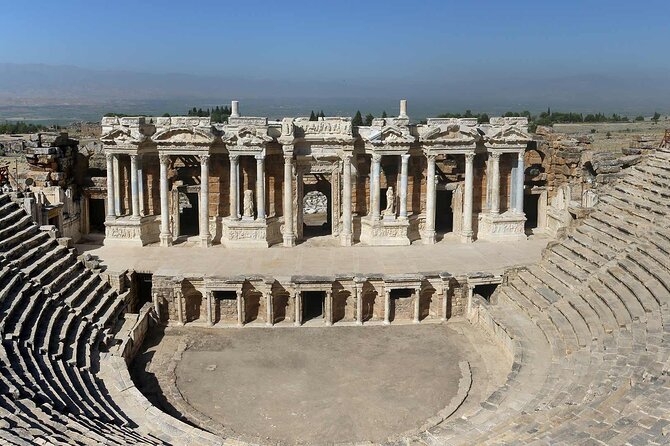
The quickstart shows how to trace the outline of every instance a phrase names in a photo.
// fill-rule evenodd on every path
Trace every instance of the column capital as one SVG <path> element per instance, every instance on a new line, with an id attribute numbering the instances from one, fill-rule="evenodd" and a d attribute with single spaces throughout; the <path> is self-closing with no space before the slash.
<path id="1" fill-rule="evenodd" d="M 129 154 L 130 159 L 134 162 L 138 159 L 139 155 L 135 153 L 133 154 Z"/>
<path id="2" fill-rule="evenodd" d="M 353 153 L 348 152 L 344 152 L 344 153 L 340 155 L 340 157 L 343 162 L 347 162 L 350 163 L 353 157 Z"/>
<path id="3" fill-rule="evenodd" d="M 282 151 L 283 151 L 285 155 L 289 152 L 292 154 L 294 149 L 294 145 L 292 144 L 282 144 Z"/>
<path id="4" fill-rule="evenodd" d="M 236 153 L 229 152 L 228 155 L 230 161 L 233 162 L 237 162 L 239 159 L 240 154 Z"/>
<path id="5" fill-rule="evenodd" d="M 410 154 L 408 153 L 401 155 L 401 159 L 403 163 L 407 163 L 408 162 L 410 158 Z"/>
<path id="6" fill-rule="evenodd" d="M 428 161 L 432 163 L 433 162 L 435 162 L 437 155 L 435 154 L 429 153 L 425 155 Z"/>
<path id="7" fill-rule="evenodd" d="M 264 161 L 265 157 L 265 154 L 256 154 L 254 156 L 257 161 Z"/>
<path id="8" fill-rule="evenodd" d="M 115 156 L 115 154 L 111 153 L 106 153 L 105 155 L 107 163 L 108 162 L 112 162 Z"/>
<path id="9" fill-rule="evenodd" d="M 490 157 L 494 160 L 499 160 L 500 156 L 501 156 L 501 152 L 497 151 L 489 151 L 489 157 Z"/>
<path id="10" fill-rule="evenodd" d="M 293 156 L 292 152 L 290 153 L 284 152 L 284 155 L 283 155 L 285 163 L 292 164 L 293 160 Z"/>
<path id="11" fill-rule="evenodd" d="M 168 165 L 170 161 L 170 155 L 164 154 L 159 154 L 159 159 L 160 163 L 164 165 Z"/>
<path id="12" fill-rule="evenodd" d="M 210 154 L 202 154 L 200 155 L 199 156 L 201 164 L 209 164 Z"/>
<path id="13" fill-rule="evenodd" d="M 372 160 L 375 162 L 381 162 L 382 156 L 381 154 L 377 153 L 373 153 L 372 156 Z"/>
<path id="14" fill-rule="evenodd" d="M 475 153 L 473 152 L 469 152 L 464 154 L 465 158 L 466 161 L 471 162 L 473 161 L 475 157 Z"/>

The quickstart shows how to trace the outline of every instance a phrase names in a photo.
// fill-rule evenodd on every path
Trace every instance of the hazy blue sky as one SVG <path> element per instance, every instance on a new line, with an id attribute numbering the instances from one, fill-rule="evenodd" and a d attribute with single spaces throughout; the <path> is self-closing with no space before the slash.
<path id="1" fill-rule="evenodd" d="M 493 73 L 505 76 L 542 74 L 569 75 L 616 72 L 622 74 L 670 72 L 668 45 L 670 38 L 670 0 L 619 1 L 579 0 L 567 1 L 350 1 L 346 0 L 330 1 L 148 1 L 18 1 L 2 8 L 0 34 L 0 58 L 2 62 L 62 64 L 101 69 L 119 69 L 144 72 L 180 72 L 210 75 L 239 75 L 260 78 L 277 78 L 339 80 L 372 78 L 433 80 L 443 77 L 477 76 L 485 78 Z"/>

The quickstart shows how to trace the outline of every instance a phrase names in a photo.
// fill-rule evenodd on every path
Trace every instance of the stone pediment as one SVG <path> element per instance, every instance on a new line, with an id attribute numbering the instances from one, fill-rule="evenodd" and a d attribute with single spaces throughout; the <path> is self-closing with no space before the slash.
<path id="1" fill-rule="evenodd" d="M 474 126 L 465 126 L 460 123 L 455 122 L 447 122 L 439 124 L 430 124 L 425 126 L 419 130 L 419 141 L 427 143 L 437 143 L 451 145 L 473 144 L 481 137 Z"/>
<path id="2" fill-rule="evenodd" d="M 267 129 L 259 129 L 249 126 L 243 126 L 229 132 L 224 136 L 223 141 L 227 144 L 237 146 L 262 146 L 272 141 L 274 139 L 267 134 Z"/>
<path id="3" fill-rule="evenodd" d="M 517 126 L 505 126 L 498 129 L 492 129 L 492 131 L 487 137 L 488 141 L 493 144 L 525 144 L 532 139 L 529 134 L 523 129 Z"/>
<path id="4" fill-rule="evenodd" d="M 374 129 L 364 138 L 369 142 L 376 145 L 377 144 L 405 145 L 413 143 L 415 141 L 415 137 L 410 134 L 409 129 L 403 128 L 394 125 L 390 125 L 379 129 Z"/>
<path id="5" fill-rule="evenodd" d="M 216 135 L 209 129 L 204 129 L 189 127 L 173 127 L 157 132 L 152 138 L 157 144 L 166 145 L 210 145 L 216 140 Z"/>
<path id="6" fill-rule="evenodd" d="M 108 145 L 112 144 L 117 146 L 132 145 L 137 145 L 146 140 L 146 136 L 142 135 L 138 130 L 133 131 L 130 127 L 115 127 L 100 137 L 100 139 L 103 143 Z"/>

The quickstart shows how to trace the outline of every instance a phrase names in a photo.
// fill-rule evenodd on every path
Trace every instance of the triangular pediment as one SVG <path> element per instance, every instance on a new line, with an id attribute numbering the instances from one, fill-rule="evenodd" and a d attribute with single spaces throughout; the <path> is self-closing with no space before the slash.
<path id="1" fill-rule="evenodd" d="M 516 126 L 506 126 L 490 135 L 488 140 L 499 142 L 497 141 L 506 142 L 526 142 L 531 139 L 530 135 L 522 129 Z"/>
<path id="2" fill-rule="evenodd" d="M 465 127 L 455 123 L 437 126 L 425 126 L 420 133 L 420 141 L 425 142 L 458 143 L 473 143 L 480 137 L 475 128 L 469 127 Z"/>
<path id="3" fill-rule="evenodd" d="M 256 128 L 248 126 L 243 126 L 225 135 L 224 142 L 228 144 L 244 146 L 260 146 L 272 141 L 272 137 L 266 134 L 260 133 Z"/>
<path id="4" fill-rule="evenodd" d="M 407 129 L 403 129 L 394 125 L 390 125 L 378 130 L 372 131 L 367 138 L 371 143 L 385 143 L 408 144 L 414 142 L 415 138 L 411 135 Z"/>

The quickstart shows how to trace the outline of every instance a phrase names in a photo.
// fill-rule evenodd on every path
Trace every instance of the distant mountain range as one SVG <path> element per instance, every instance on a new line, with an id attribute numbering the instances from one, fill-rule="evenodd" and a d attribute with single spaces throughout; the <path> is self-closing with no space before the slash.
<path id="1" fill-rule="evenodd" d="M 399 98 L 408 98 L 411 116 L 418 119 L 446 112 L 460 112 L 469 109 L 475 112 L 500 113 L 510 110 L 529 110 L 536 112 L 550 107 L 554 110 L 650 115 L 656 110 L 662 113 L 670 113 L 670 84 L 665 77 L 632 78 L 613 75 L 592 75 L 553 77 L 498 77 L 494 71 L 460 79 L 408 79 L 400 81 L 365 79 L 355 81 L 286 80 L 282 79 L 223 76 L 203 76 L 187 74 L 154 74 L 126 71 L 96 70 L 70 66 L 0 63 L 0 119 L 69 120 L 99 118 L 100 114 L 109 111 L 128 113 L 184 113 L 191 106 L 207 107 L 224 104 L 233 98 L 242 100 L 242 113 L 274 117 L 309 114 L 311 110 L 324 110 L 328 114 L 354 114 L 357 109 L 379 115 L 382 110 L 395 114 Z"/>

